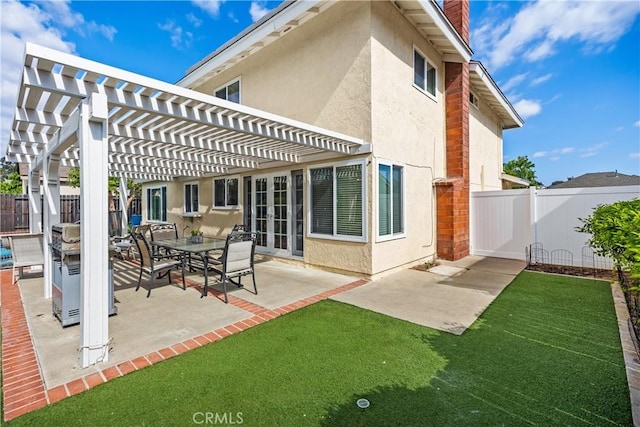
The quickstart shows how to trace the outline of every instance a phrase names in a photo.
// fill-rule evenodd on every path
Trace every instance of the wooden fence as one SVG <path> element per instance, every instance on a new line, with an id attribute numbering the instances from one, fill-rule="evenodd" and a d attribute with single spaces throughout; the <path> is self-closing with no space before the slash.
<path id="1" fill-rule="evenodd" d="M 29 202 L 28 195 L 16 195 L 0 194 L 0 233 L 6 234 L 13 233 L 29 233 Z M 60 198 L 60 222 L 65 222 L 72 223 L 80 221 L 80 195 L 62 195 Z M 138 198 L 133 200 L 128 210 L 128 218 L 135 214 L 141 214 L 141 200 Z M 115 211 L 110 213 L 113 219 L 109 224 L 118 222 L 121 214 L 118 198 L 114 198 Z M 42 208 L 43 199 L 41 195 L 41 206 Z"/>

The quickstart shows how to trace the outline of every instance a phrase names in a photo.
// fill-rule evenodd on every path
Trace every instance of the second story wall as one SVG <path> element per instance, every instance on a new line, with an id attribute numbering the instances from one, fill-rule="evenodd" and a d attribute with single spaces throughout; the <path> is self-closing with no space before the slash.
<path id="1" fill-rule="evenodd" d="M 434 167 L 435 176 L 444 176 L 444 65 L 440 55 L 391 3 L 386 1 L 379 2 L 373 1 L 372 6 L 372 140 L 375 156 L 418 165 Z M 436 68 L 436 94 L 432 96 L 414 86 L 414 47 Z"/>
<path id="2" fill-rule="evenodd" d="M 289 31 L 280 39 L 272 43 L 195 89 L 211 95 L 217 88 L 237 78 L 241 78 L 241 103 L 256 108 L 370 141 L 371 116 L 370 107 L 371 78 L 370 41 L 370 6 L 368 2 L 339 2 L 302 25 Z"/>
<path id="3" fill-rule="evenodd" d="M 470 105 L 469 110 L 469 126 L 470 142 L 469 146 L 470 168 L 470 191 L 477 191 L 502 190 L 501 176 L 502 170 L 502 121 L 482 98 L 478 98 L 478 106 Z"/>

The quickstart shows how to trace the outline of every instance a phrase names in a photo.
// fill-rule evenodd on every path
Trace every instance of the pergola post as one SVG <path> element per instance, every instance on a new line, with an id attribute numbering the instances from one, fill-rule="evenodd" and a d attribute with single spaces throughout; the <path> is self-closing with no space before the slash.
<path id="1" fill-rule="evenodd" d="M 108 255 L 108 143 L 107 126 L 108 108 L 106 95 L 98 93 L 94 93 L 82 101 L 80 108 L 80 116 L 78 132 L 78 141 L 80 150 L 81 226 L 81 263 L 80 332 L 81 366 L 85 367 L 108 360 L 109 345 L 108 340 L 108 307 L 112 302 L 108 301 L 109 262 Z"/>
<path id="2" fill-rule="evenodd" d="M 125 176 L 121 176 L 119 186 L 119 200 L 121 212 L 121 234 L 126 236 L 127 232 L 128 221 L 127 202 L 128 196 L 127 179 Z"/>
<path id="3" fill-rule="evenodd" d="M 43 205 L 44 217 L 43 225 L 44 259 L 44 297 L 48 299 L 52 297 L 52 286 L 53 254 L 49 248 L 51 243 L 51 226 L 60 222 L 60 194 L 58 169 L 59 163 L 59 155 L 50 153 L 44 155 L 43 162 L 43 179 L 44 201 Z"/>
<path id="4" fill-rule="evenodd" d="M 29 182 L 28 187 L 29 209 L 29 227 L 30 233 L 36 234 L 42 232 L 42 225 L 41 220 L 42 208 L 40 188 L 40 170 L 36 169 L 33 164 L 30 164 L 29 169 Z"/>

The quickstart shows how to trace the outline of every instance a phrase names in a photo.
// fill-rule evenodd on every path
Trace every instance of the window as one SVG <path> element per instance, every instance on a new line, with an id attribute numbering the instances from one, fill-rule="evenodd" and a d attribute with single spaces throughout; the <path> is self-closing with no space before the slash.
<path id="1" fill-rule="evenodd" d="M 240 78 L 228 83 L 225 85 L 215 90 L 214 93 L 216 97 L 240 104 Z"/>
<path id="2" fill-rule="evenodd" d="M 158 187 L 150 187 L 146 189 L 147 203 L 147 221 L 158 221 L 167 222 L 167 211 L 166 204 L 167 200 L 166 193 L 166 186 L 162 186 Z"/>
<path id="3" fill-rule="evenodd" d="M 363 206 L 365 189 L 364 184 L 364 162 L 336 165 L 309 169 L 310 195 L 310 235 L 329 236 L 361 241 L 365 239 L 364 228 L 364 210 Z"/>
<path id="4" fill-rule="evenodd" d="M 469 101 L 470 105 L 474 106 L 475 108 L 479 108 L 479 99 L 471 92 L 469 92 Z"/>
<path id="5" fill-rule="evenodd" d="M 184 185 L 184 208 L 183 212 L 186 214 L 197 214 L 199 210 L 199 187 L 197 183 L 189 183 Z"/>
<path id="6" fill-rule="evenodd" d="M 436 95 L 436 70 L 434 66 L 426 60 L 424 55 L 423 55 L 416 49 L 414 49 L 414 85 L 423 91 L 435 97 Z"/>
<path id="7" fill-rule="evenodd" d="M 238 178 L 222 178 L 220 179 L 214 179 L 214 207 L 221 208 L 235 207 L 238 205 L 239 195 L 239 191 Z"/>
<path id="8" fill-rule="evenodd" d="M 404 167 L 399 165 L 378 162 L 378 237 L 399 237 L 404 235 L 404 225 L 405 221 L 404 214 Z"/>

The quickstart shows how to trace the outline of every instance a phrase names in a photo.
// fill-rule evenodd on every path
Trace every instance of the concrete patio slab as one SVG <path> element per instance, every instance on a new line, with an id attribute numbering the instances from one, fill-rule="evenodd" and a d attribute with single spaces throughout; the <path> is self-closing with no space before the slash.
<path id="1" fill-rule="evenodd" d="M 173 273 L 173 284 L 169 284 L 167 279 L 157 280 L 149 298 L 146 297 L 149 282 L 144 275 L 140 291 L 135 291 L 139 271 L 137 266 L 129 262 L 114 262 L 114 291 L 118 313 L 109 318 L 109 331 L 112 338 L 108 361 L 88 368 L 80 368 L 79 358 L 80 326 L 74 325 L 64 328 L 52 313 L 51 300 L 45 300 L 42 296 L 42 277 L 21 280 L 19 284 L 26 315 L 45 385 L 49 389 L 126 362 L 150 353 L 254 317 L 260 310 L 264 312 L 291 304 L 353 282 L 356 278 L 291 265 L 275 261 L 267 261 L 256 264 L 256 273 L 259 295 L 254 295 L 246 290 L 230 285 L 228 290 L 235 303 L 225 304 L 214 290 L 223 288 L 215 284 L 218 276 L 210 274 L 210 294 L 204 298 L 200 298 L 204 279 L 201 273 L 187 273 L 187 289 L 183 290 L 179 274 Z M 245 280 L 247 288 L 253 290 L 251 279 Z"/>
<path id="2" fill-rule="evenodd" d="M 354 281 L 354 277 L 347 276 L 318 270 L 301 268 L 297 266 L 280 262 L 261 262 L 256 264 L 256 276 L 258 295 L 253 295 L 253 283 L 250 277 L 243 278 L 242 283 L 247 289 L 241 289 L 231 284 L 227 286 L 228 295 L 233 295 L 260 306 L 270 309 L 280 307 Z M 217 280 L 209 287 L 222 292 L 222 286 Z M 283 277 L 290 277 L 294 280 L 283 280 Z M 332 280 L 327 280 L 328 276 Z"/>
<path id="3" fill-rule="evenodd" d="M 404 270 L 390 275 L 353 290 L 337 295 L 333 299 L 344 302 L 421 325 L 460 335 L 476 320 L 495 298 L 515 277 L 525 267 L 525 263 L 517 260 L 492 259 L 480 257 L 468 257 L 458 262 L 448 262 L 443 264 L 454 268 L 447 271 L 462 271 L 454 276 L 448 276 L 410 269 Z M 499 272 L 502 267 L 505 272 Z"/>

